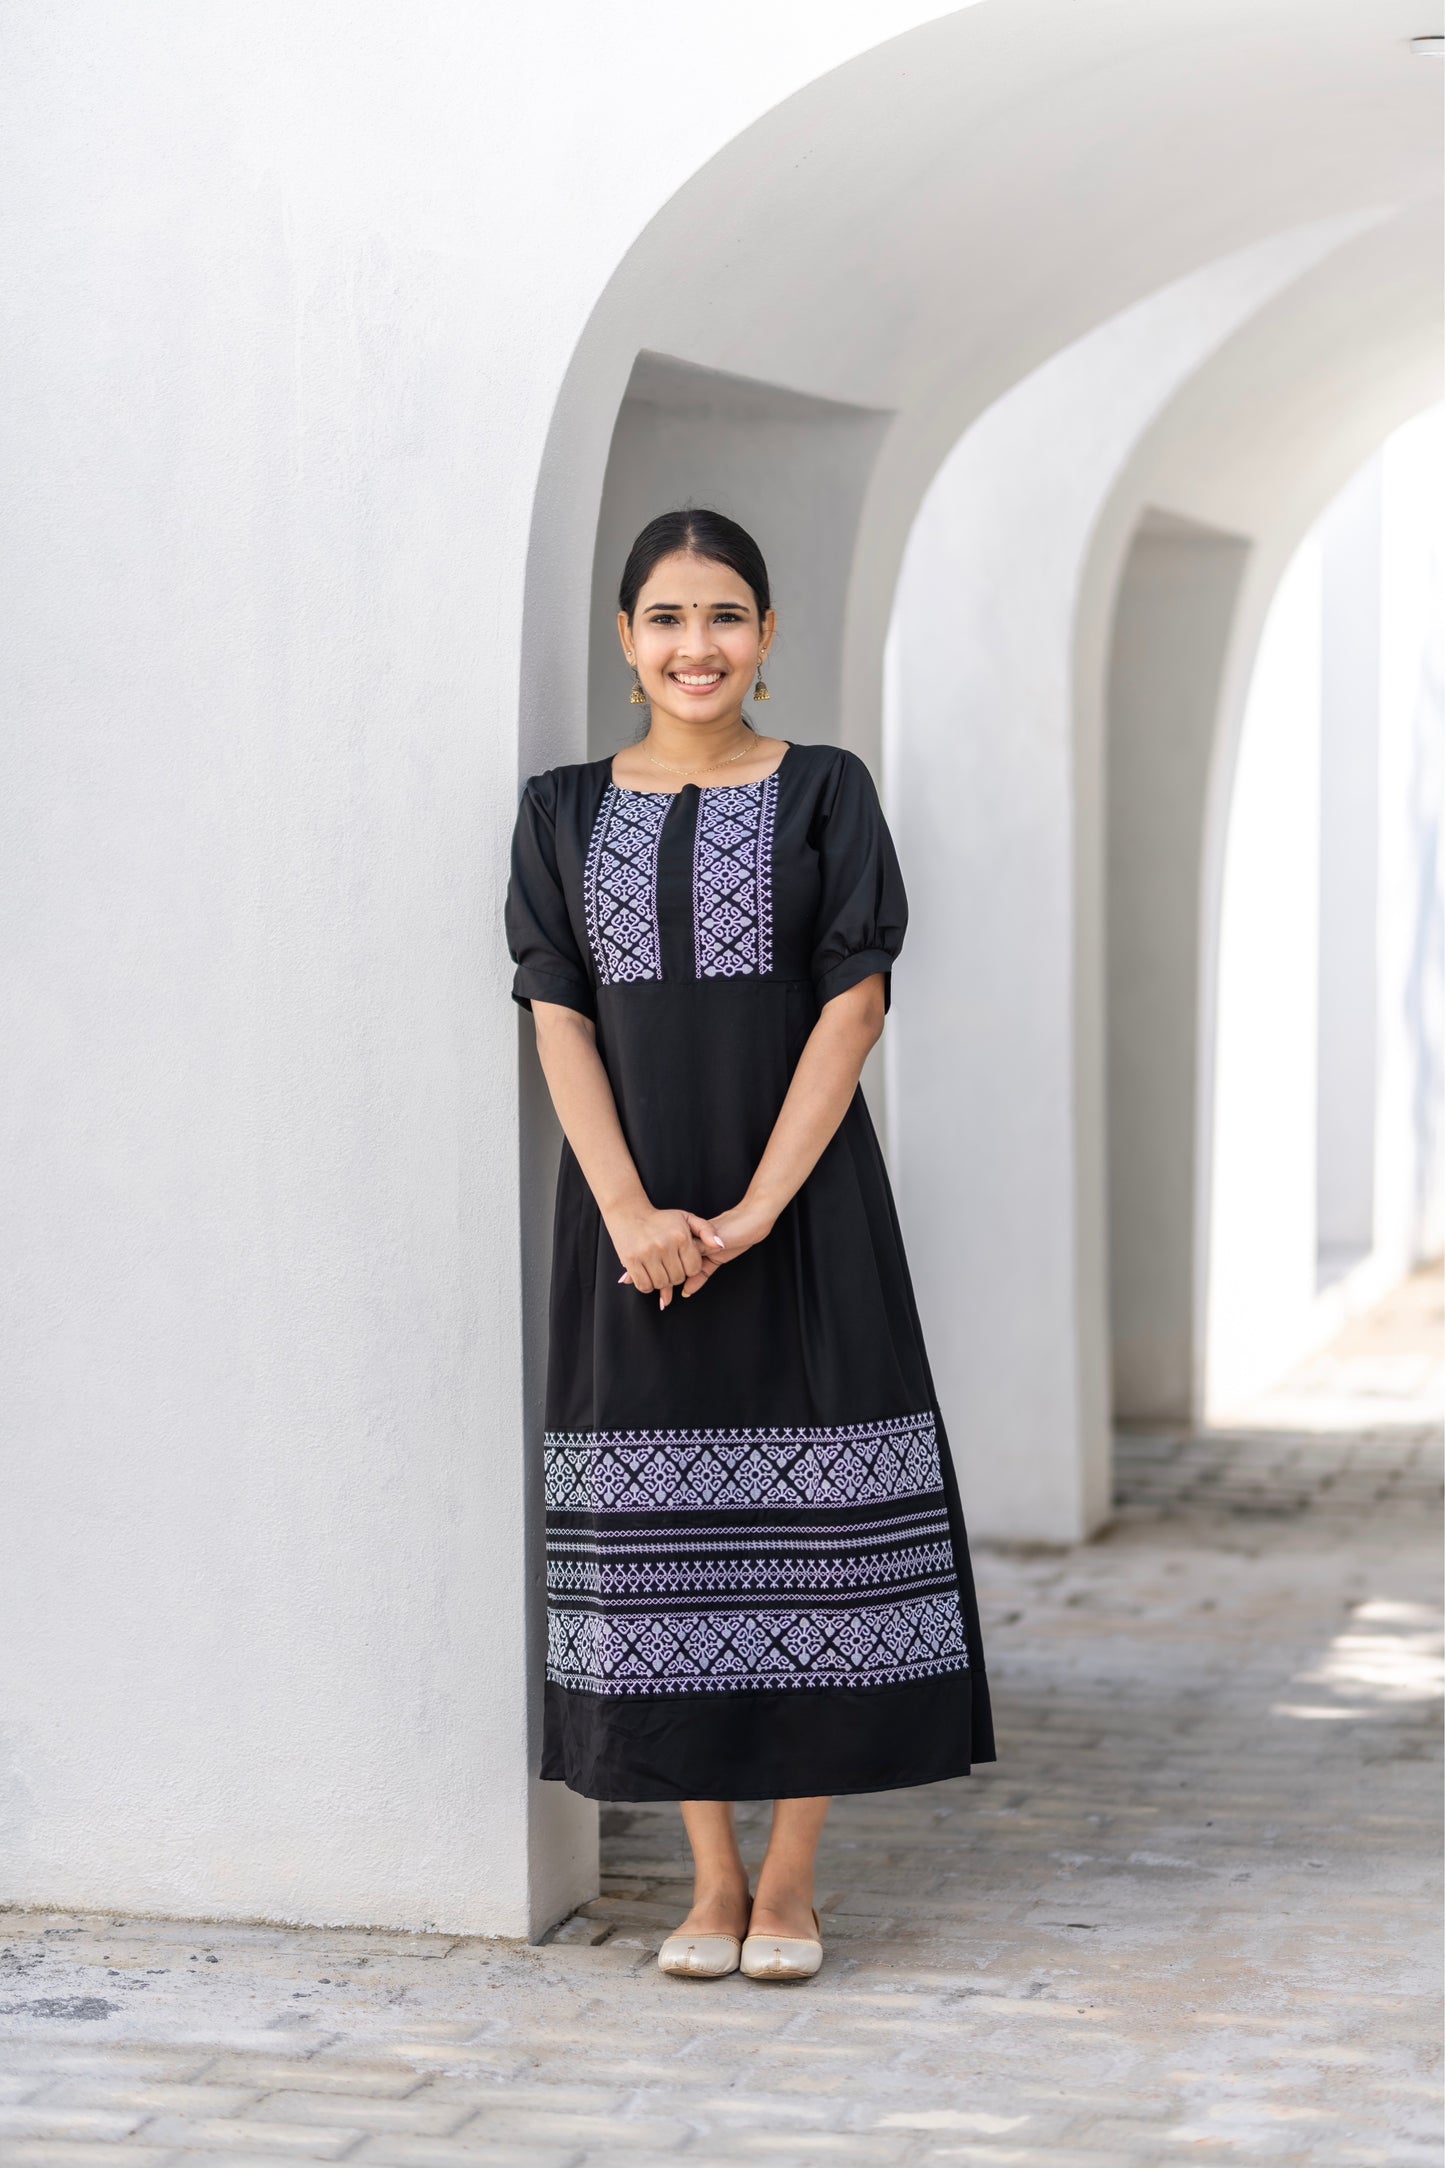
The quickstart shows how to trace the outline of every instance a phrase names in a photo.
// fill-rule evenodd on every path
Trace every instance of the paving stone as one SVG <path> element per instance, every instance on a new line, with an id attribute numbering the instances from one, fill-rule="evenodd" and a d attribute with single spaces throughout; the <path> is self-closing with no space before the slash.
<path id="1" fill-rule="evenodd" d="M 48 2079 L 34 2103 L 52 2109 L 75 2107 L 144 2113 L 179 2112 L 203 2115 L 233 2115 L 261 2097 L 254 2088 L 216 2086 L 208 2083 L 138 2082 L 121 2070 L 107 2076 L 94 2074 Z"/>
<path id="2" fill-rule="evenodd" d="M 215 2058 L 212 2050 L 147 2045 L 108 2039 L 102 2046 L 53 2039 L 38 2031 L 0 2037 L 0 2072 L 34 2074 L 37 2080 L 63 2072 L 108 2074 L 118 2072 L 158 2081 L 194 2078 Z"/>
<path id="3" fill-rule="evenodd" d="M 963 2140 L 927 2146 L 915 2157 L 920 2168 L 987 2168 L 1124 2168 L 1120 2154 L 1064 2145 L 1050 2146 L 1045 2154 L 1028 2145 Z M 1173 2168 L 1158 2151 L 1137 2158 L 1148 2161 L 1148 2168 Z"/>
<path id="4" fill-rule="evenodd" d="M 563 1922 L 548 1935 L 547 1940 L 552 1945 L 594 1947 L 605 1941 L 612 1930 L 612 1921 L 605 1916 L 593 1913 L 590 1907 Z M 608 1897 L 607 1903 L 616 1903 L 617 1899 Z"/>
<path id="5" fill-rule="evenodd" d="M 147 2143 L 181 2149 L 294 2158 L 337 2159 L 355 2145 L 363 2133 L 355 2127 L 272 2123 L 262 2128 L 251 2122 L 228 2118 L 160 2116 L 147 2123 L 144 2134 Z"/>
<path id="6" fill-rule="evenodd" d="M 474 2110 L 470 2103 L 440 2098 L 431 2090 L 399 2100 L 384 2100 L 372 2095 L 348 2095 L 332 2091 L 311 2094 L 290 2090 L 277 2092 L 247 2109 L 244 2119 L 248 2127 L 258 2130 L 263 2123 L 303 2123 L 347 2127 L 366 2132 L 399 2131 L 428 2136 L 450 2136 Z"/>
<path id="7" fill-rule="evenodd" d="M 418 2072 L 395 2061 L 359 2061 L 316 2056 L 279 2060 L 259 2056 L 229 2055 L 212 2059 L 204 2069 L 203 2083 L 242 2086 L 259 2092 L 275 2090 L 332 2091 L 367 2097 L 404 2097 L 426 2081 Z"/>
<path id="8" fill-rule="evenodd" d="M 269 2151 L 220 2150 L 204 2147 L 169 2149 L 165 2155 L 166 2168 L 216 2168 L 223 2160 L 226 2168 L 289 2168 L 289 2164 L 305 2157 L 293 2151 Z M 116 2168 L 123 2168 L 123 2164 L 116 2163 Z"/>
<path id="9" fill-rule="evenodd" d="M 868 2134 L 814 2131 L 804 2134 L 794 2131 L 739 2130 L 725 2136 L 709 2132 L 708 2144 L 718 2158 L 732 2161 L 761 2160 L 788 2164 L 788 2168 L 827 2168 L 830 2163 L 846 2164 L 846 2168 L 892 2168 L 892 2164 L 903 2162 L 913 2147 L 902 2137 L 889 2138 Z"/>
<path id="10" fill-rule="evenodd" d="M 133 2142 L 12 2138 L 6 2140 L 0 2158 L 7 2168 L 47 2168 L 169 2168 L 175 2157 L 170 2148 L 156 2148 Z"/>
<path id="11" fill-rule="evenodd" d="M 347 2161 L 368 2164 L 368 2168 L 580 2168 L 583 2157 L 578 2149 L 534 2144 L 391 2137 L 369 2138 Z M 614 2165 L 619 2156 L 611 2155 Z"/>
<path id="12" fill-rule="evenodd" d="M 57 2107 L 27 2104 L 0 2108 L 0 2149 L 13 2139 L 119 2139 L 130 2135 L 144 2119 L 143 2112 Z"/>
<path id="13" fill-rule="evenodd" d="M 38 2096 L 52 2081 L 48 2076 L 33 2072 L 18 2071 L 0 2073 L 0 2106 L 11 2106 L 25 2103 Z"/>
<path id="14" fill-rule="evenodd" d="M 490 2141 L 531 2142 L 581 2148 L 601 2142 L 625 2143 L 635 2153 L 653 2153 L 678 2148 L 691 2135 L 687 2123 L 637 2117 L 618 2118 L 578 2111 L 536 2107 L 511 2109 L 501 2105 L 477 2111 L 469 2122 L 450 2135 L 464 2142 L 474 2136 Z"/>
<path id="15" fill-rule="evenodd" d="M 621 2115 L 631 2093 L 621 2076 L 617 2086 L 581 2085 L 558 2078 L 522 2082 L 506 2080 L 489 2082 L 443 2076 L 429 2081 L 425 2101 L 456 2104 L 458 2114 L 497 2109 L 556 2108 L 594 2116 Z"/>

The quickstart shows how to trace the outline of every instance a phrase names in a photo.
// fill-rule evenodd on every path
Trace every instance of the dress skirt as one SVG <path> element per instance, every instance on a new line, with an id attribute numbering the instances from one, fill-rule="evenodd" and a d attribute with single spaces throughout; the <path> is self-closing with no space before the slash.
<path id="1" fill-rule="evenodd" d="M 817 1164 L 766 1239 L 666 1309 L 617 1280 L 621 1267 L 574 1155 L 564 1142 L 556 1191 L 545 1428 L 548 1642 L 542 1773 L 598 1800 L 760 1799 L 883 1790 L 958 1775 L 995 1753 L 965 1526 L 885 1166 L 861 1088 Z M 868 769 L 842 748 L 791 744 L 774 774 L 756 783 L 643 794 L 613 784 L 608 761 L 573 764 L 530 778 L 519 809 L 506 914 L 516 1000 L 561 1002 L 591 1018 L 628 1144 L 652 1204 L 715 1215 L 742 1201 L 803 1048 L 826 1000 L 880 971 L 887 1001 L 907 918 L 902 878 Z"/>

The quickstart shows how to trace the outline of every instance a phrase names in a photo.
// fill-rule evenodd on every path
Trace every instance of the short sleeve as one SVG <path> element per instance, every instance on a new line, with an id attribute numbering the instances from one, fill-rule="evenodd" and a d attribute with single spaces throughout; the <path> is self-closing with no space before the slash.
<path id="1" fill-rule="evenodd" d="M 901 949 L 907 924 L 907 901 L 897 856 L 870 772 L 859 757 L 845 750 L 820 808 L 816 840 L 822 876 L 822 892 L 816 925 L 811 973 L 821 1005 L 875 973 L 883 972 L 885 1011 L 891 1000 L 891 967 Z"/>
<path id="2" fill-rule="evenodd" d="M 513 838 L 510 876 L 504 912 L 508 951 L 516 966 L 511 995 L 522 1007 L 530 1008 L 533 998 L 569 1007 L 595 1020 L 596 1004 L 590 976 L 577 944 L 557 864 L 555 828 L 555 782 L 549 775 L 530 778 L 519 806 Z"/>

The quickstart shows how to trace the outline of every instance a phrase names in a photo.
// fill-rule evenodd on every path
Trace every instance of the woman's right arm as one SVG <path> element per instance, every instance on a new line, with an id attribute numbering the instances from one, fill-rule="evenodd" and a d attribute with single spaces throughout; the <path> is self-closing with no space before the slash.
<path id="1" fill-rule="evenodd" d="M 669 1306 L 672 1290 L 700 1272 L 704 1242 L 711 1248 L 725 1247 L 711 1222 L 683 1209 L 658 1209 L 648 1199 L 621 1127 L 608 1076 L 597 1048 L 595 1023 L 575 1009 L 533 997 L 531 1002 L 540 1061 L 560 1124 L 590 1189 L 624 1269 L 622 1276 L 641 1292 L 658 1291 L 660 1308 Z"/>

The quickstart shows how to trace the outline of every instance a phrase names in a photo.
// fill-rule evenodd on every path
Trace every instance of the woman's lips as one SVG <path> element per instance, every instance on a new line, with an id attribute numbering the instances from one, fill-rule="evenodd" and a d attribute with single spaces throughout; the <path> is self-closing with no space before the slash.
<path id="1" fill-rule="evenodd" d="M 723 681 L 724 673 L 687 673 L 671 672 L 670 679 L 684 692 L 701 698 L 715 691 Z"/>

